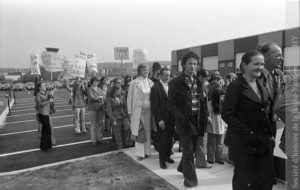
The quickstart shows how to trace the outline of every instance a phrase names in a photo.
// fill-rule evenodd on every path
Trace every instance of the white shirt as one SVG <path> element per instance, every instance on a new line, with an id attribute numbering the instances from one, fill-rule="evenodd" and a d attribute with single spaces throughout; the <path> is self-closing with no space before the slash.
<path id="1" fill-rule="evenodd" d="M 161 80 L 160 79 L 161 84 L 162 84 L 167 96 L 168 96 L 168 90 L 169 86 L 168 88 L 168 83 L 166 83 Z"/>

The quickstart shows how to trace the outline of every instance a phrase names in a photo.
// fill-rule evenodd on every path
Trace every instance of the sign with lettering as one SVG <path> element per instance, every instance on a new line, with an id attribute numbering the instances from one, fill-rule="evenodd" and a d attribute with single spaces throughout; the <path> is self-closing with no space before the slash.
<path id="1" fill-rule="evenodd" d="M 117 60 L 129 60 L 129 48 L 127 47 L 115 47 L 114 50 L 114 59 Z"/>
<path id="2" fill-rule="evenodd" d="M 61 73 L 59 75 L 58 79 L 59 81 L 68 80 L 73 78 L 72 73 L 73 75 L 73 69 L 75 60 L 73 59 L 67 59 L 65 63 L 63 64 Z"/>
<path id="3" fill-rule="evenodd" d="M 40 71 L 39 61 L 38 57 L 39 58 L 38 54 L 33 54 L 30 56 L 31 60 L 31 68 L 30 66 L 31 70 L 31 74 L 35 74 L 39 75 L 41 74 Z"/>
<path id="4" fill-rule="evenodd" d="M 62 71 L 62 66 L 65 62 L 66 60 L 65 56 L 51 52 L 42 52 L 41 57 L 42 57 L 42 61 L 46 71 L 53 72 L 57 72 Z"/>
<path id="5" fill-rule="evenodd" d="M 94 53 L 90 54 L 87 54 L 87 58 L 86 62 L 87 64 L 87 68 L 90 73 L 96 72 L 96 73 L 98 72 L 96 58 L 96 54 Z"/>
<path id="6" fill-rule="evenodd" d="M 72 75 L 72 77 L 76 77 L 74 78 L 79 77 L 84 78 L 85 76 L 86 60 L 79 58 L 75 58 L 74 61 Z"/>

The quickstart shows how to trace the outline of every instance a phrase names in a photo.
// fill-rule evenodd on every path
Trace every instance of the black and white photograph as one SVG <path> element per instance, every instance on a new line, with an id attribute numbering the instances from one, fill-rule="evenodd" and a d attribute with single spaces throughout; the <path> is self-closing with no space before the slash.
<path id="1" fill-rule="evenodd" d="M 299 190 L 300 159 L 299 154 L 300 128 L 300 4 L 299 0 L 0 0 L 0 190 L 215 190 Z"/>

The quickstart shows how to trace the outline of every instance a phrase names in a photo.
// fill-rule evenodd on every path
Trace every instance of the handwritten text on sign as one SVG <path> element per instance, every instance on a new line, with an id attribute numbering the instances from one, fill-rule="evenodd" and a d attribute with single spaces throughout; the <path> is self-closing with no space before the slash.
<path id="1" fill-rule="evenodd" d="M 114 59 L 117 60 L 129 60 L 129 48 L 127 47 L 115 47 L 114 50 Z"/>
<path id="2" fill-rule="evenodd" d="M 75 58 L 74 61 L 73 70 L 72 77 L 79 77 L 84 78 L 85 76 L 86 60 L 78 58 Z"/>

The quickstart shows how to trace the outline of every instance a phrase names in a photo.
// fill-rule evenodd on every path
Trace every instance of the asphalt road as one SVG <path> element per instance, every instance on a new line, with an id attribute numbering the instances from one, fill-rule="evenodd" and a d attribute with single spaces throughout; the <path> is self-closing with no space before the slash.
<path id="1" fill-rule="evenodd" d="M 16 102 L 12 107 L 10 115 L 7 116 L 4 127 L 0 131 L 0 172 L 6 172 L 29 168 L 42 165 L 91 155 L 109 151 L 116 150 L 116 144 L 111 140 L 111 136 L 109 132 L 104 132 L 104 138 L 108 143 L 95 146 L 91 146 L 90 133 L 78 135 L 74 133 L 72 124 L 73 120 L 73 114 L 71 106 L 68 103 L 69 93 L 63 89 L 55 92 L 55 103 L 56 113 L 52 115 L 52 121 L 54 128 L 54 135 L 56 140 L 56 144 L 50 152 L 42 152 L 39 148 L 40 139 L 37 133 L 37 126 L 34 97 L 31 91 L 23 91 L 15 92 Z M 88 115 L 86 115 L 86 120 L 88 129 L 90 124 Z M 0 96 L 3 96 L 4 92 L 0 92 Z"/>

